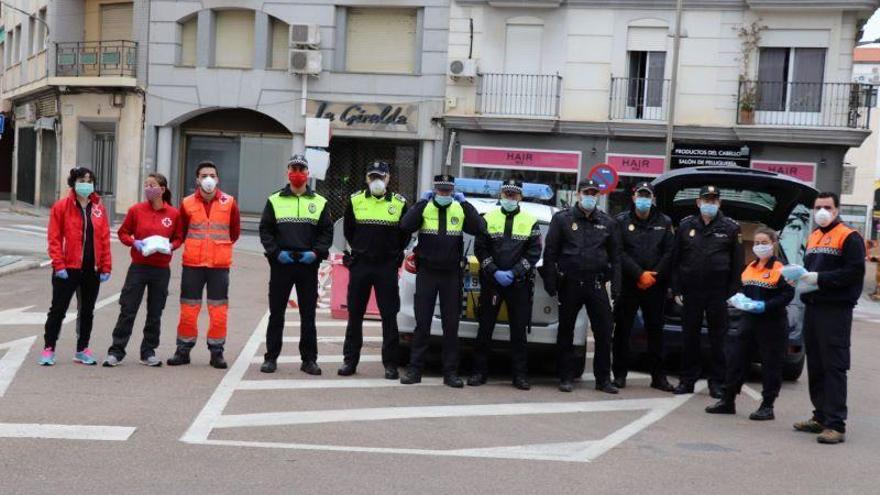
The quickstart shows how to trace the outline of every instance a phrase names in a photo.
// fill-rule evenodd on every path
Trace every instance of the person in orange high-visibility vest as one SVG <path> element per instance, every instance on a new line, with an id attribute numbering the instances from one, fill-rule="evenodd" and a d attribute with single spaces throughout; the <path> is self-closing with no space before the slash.
<path id="1" fill-rule="evenodd" d="M 233 245 L 240 236 L 240 214 L 235 198 L 217 189 L 218 177 L 217 165 L 210 161 L 202 161 L 196 168 L 197 191 L 183 199 L 180 207 L 179 238 L 184 239 L 183 269 L 181 283 L 180 315 L 179 320 L 176 353 L 166 362 L 170 366 L 190 364 L 190 353 L 198 337 L 198 318 L 201 308 L 203 290 L 207 287 L 207 303 L 210 321 L 206 342 L 211 355 L 210 366 L 220 369 L 228 368 L 223 354 L 227 332 L 229 269 L 232 262 Z"/>

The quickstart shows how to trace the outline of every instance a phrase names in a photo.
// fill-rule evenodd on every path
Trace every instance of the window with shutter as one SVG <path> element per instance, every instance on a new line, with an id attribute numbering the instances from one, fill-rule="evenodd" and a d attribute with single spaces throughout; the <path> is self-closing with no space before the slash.
<path id="1" fill-rule="evenodd" d="M 276 18 L 272 18 L 271 28 L 272 30 L 272 46 L 270 67 L 274 69 L 288 69 L 289 28 L 288 24 Z"/>
<path id="2" fill-rule="evenodd" d="M 196 49 L 197 45 L 197 15 L 193 17 L 181 24 L 181 48 L 180 64 L 184 66 L 196 66 L 197 53 Z"/>
<path id="3" fill-rule="evenodd" d="M 100 9 L 101 19 L 101 41 L 127 41 L 132 40 L 133 3 L 102 4 Z"/>
<path id="4" fill-rule="evenodd" d="M 414 73 L 417 53 L 416 40 L 417 13 L 416 9 L 350 8 L 347 15 L 346 46 L 346 70 L 352 72 Z"/>
<path id="5" fill-rule="evenodd" d="M 219 67 L 240 68 L 249 68 L 253 67 L 255 14 L 251 10 L 222 10 L 216 12 L 215 27 L 215 65 Z"/>

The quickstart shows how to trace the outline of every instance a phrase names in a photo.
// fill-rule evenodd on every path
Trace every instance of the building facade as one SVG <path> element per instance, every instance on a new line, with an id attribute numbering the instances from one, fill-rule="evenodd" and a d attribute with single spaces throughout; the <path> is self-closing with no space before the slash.
<path id="1" fill-rule="evenodd" d="M 111 212 L 124 213 L 130 205 L 139 200 L 141 179 L 142 131 L 146 66 L 146 22 L 149 5 L 146 0 L 127 1 L 111 0 L 30 0 L 14 2 L 29 15 L 4 7 L 3 98 L 11 105 L 15 131 L 12 178 L 12 198 L 17 203 L 48 208 L 66 189 L 67 170 L 75 166 L 87 166 L 96 173 L 96 189 L 104 195 Z"/>
<path id="2" fill-rule="evenodd" d="M 877 111 L 875 99 L 869 126 L 872 133 L 861 146 L 849 150 L 845 158 L 844 181 L 841 199 L 843 213 L 851 224 L 859 228 L 867 239 L 877 240 L 880 228 L 880 209 L 878 203 L 880 196 L 877 182 L 880 177 L 880 140 L 877 132 L 880 127 L 880 116 Z M 865 84 L 880 85 L 880 44 L 859 45 L 853 52 L 853 81 Z"/>
<path id="3" fill-rule="evenodd" d="M 693 0 L 684 2 L 671 160 L 666 163 L 666 132 L 669 119 L 676 1 L 532 0 L 511 3 L 501 0 L 454 0 L 450 15 L 450 70 L 461 75 L 448 78 L 445 124 L 451 172 L 495 179 L 517 174 L 525 179 L 555 185 L 557 204 L 568 204 L 576 182 L 600 162 L 614 165 L 622 177 L 617 191 L 608 198 L 612 213 L 626 207 L 629 186 L 673 168 L 703 164 L 728 164 L 783 171 L 826 190 L 841 190 L 845 151 L 862 143 L 868 135 L 870 87 L 852 84 L 852 53 L 862 24 L 879 2 L 800 2 L 776 0 Z"/>
<path id="4" fill-rule="evenodd" d="M 442 119 L 446 87 L 448 0 L 389 0 L 374 8 L 353 0 L 303 2 L 283 0 L 268 2 L 249 0 L 153 1 L 150 13 L 150 52 L 146 115 L 144 168 L 162 171 L 171 178 L 176 197 L 194 191 L 194 165 L 209 158 L 219 165 L 220 187 L 238 197 L 245 216 L 259 215 L 267 196 L 286 182 L 285 164 L 292 152 L 302 152 L 307 117 L 331 119 L 330 163 L 324 179 L 316 183 L 317 190 L 329 197 L 332 215 L 340 218 L 348 194 L 363 186 L 366 164 L 377 158 L 392 163 L 392 188 L 411 198 L 421 188 L 427 187 L 441 159 Z M 295 69 L 304 59 L 315 65 L 314 75 L 291 74 L 291 59 Z"/>

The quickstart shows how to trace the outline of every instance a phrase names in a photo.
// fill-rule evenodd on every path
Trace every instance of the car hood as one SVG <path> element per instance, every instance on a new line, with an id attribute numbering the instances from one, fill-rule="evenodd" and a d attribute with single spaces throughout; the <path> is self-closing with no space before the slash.
<path id="1" fill-rule="evenodd" d="M 794 178 L 766 171 L 737 167 L 695 167 L 675 170 L 665 173 L 653 181 L 658 207 L 665 213 L 671 216 L 676 224 L 684 217 L 696 213 L 696 200 L 700 188 L 705 185 L 713 185 L 720 189 L 722 202 L 721 208 L 725 215 L 739 221 L 762 223 L 776 230 L 783 229 L 789 216 L 798 204 L 805 204 L 811 206 L 818 192 L 815 188 Z"/>

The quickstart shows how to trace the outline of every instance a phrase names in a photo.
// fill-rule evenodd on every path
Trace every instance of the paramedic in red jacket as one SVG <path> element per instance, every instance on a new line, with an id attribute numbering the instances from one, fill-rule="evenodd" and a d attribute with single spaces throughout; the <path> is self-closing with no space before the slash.
<path id="1" fill-rule="evenodd" d="M 173 254 L 159 251 L 154 252 L 148 245 L 145 249 L 145 238 L 158 237 L 167 239 L 171 252 L 180 247 L 182 240 L 177 231 L 179 216 L 178 210 L 171 206 L 171 196 L 166 177 L 161 174 L 155 173 L 148 175 L 144 182 L 144 195 L 146 200 L 131 207 L 118 231 L 119 240 L 125 245 L 131 247 L 131 261 L 119 300 L 120 312 L 113 333 L 113 342 L 103 363 L 104 367 L 115 367 L 124 359 L 128 342 L 132 334 L 133 327 L 145 290 L 147 294 L 147 312 L 143 338 L 140 348 L 140 362 L 146 366 L 159 367 L 163 362 L 154 355 L 160 339 L 161 318 L 166 302 L 170 277 L 170 264 Z"/>
<path id="2" fill-rule="evenodd" d="M 45 345 L 40 357 L 40 364 L 50 366 L 55 364 L 55 349 L 61 328 L 73 295 L 78 292 L 79 308 L 78 312 L 79 330 L 74 361 L 86 365 L 95 365 L 96 361 L 88 347 L 93 324 L 94 308 L 101 283 L 109 280 L 111 272 L 111 261 L 109 219 L 99 197 L 95 192 L 95 179 L 92 171 L 82 166 L 71 169 L 67 182 L 70 189 L 69 194 L 56 202 L 51 209 L 48 230 L 48 253 L 52 262 L 52 301 L 45 326 Z"/>

